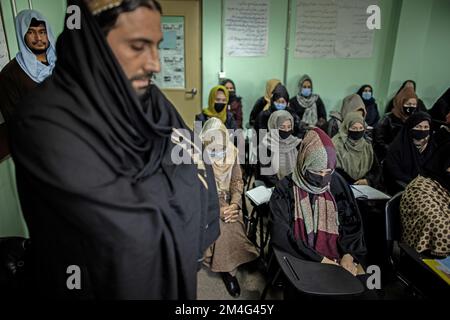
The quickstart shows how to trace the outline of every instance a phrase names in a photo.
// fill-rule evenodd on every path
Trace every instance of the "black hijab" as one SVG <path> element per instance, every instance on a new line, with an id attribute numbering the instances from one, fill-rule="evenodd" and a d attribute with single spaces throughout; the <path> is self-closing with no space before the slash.
<path id="1" fill-rule="evenodd" d="M 373 88 L 371 85 L 367 84 L 365 85 L 363 85 L 357 92 L 357 93 L 362 99 L 366 107 L 367 107 L 375 103 L 374 93 Z M 362 98 L 362 94 L 367 87 L 369 87 L 371 90 L 372 94 L 372 98 L 368 100 L 366 100 Z"/>
<path id="2" fill-rule="evenodd" d="M 424 165 L 424 176 L 432 179 L 436 181 L 440 184 L 450 192 L 450 173 L 447 172 L 447 170 L 450 166 L 450 142 L 447 142 L 436 149 L 428 162 Z"/>
<path id="3" fill-rule="evenodd" d="M 278 99 L 283 98 L 285 99 L 288 104 L 289 102 L 289 94 L 285 86 L 281 84 L 279 84 L 274 90 L 271 99 L 271 110 L 272 112 L 277 110 L 274 104 Z"/>
<path id="4" fill-rule="evenodd" d="M 171 151 L 175 145 L 170 138 L 174 127 L 191 133 L 173 106 L 156 86 L 151 86 L 146 94 L 139 100 L 117 61 L 96 21 L 81 0 L 68 0 L 68 6 L 75 5 L 81 8 L 81 30 L 70 30 L 66 27 L 57 42 L 58 61 L 52 76 L 19 106 L 17 115 L 12 127 L 12 149 L 17 168 L 17 181 L 21 202 L 33 242 L 36 247 L 38 278 L 49 295 L 59 292 L 68 293 L 64 289 L 66 278 L 64 263 L 77 264 L 88 277 L 87 289 L 79 294 L 110 299 L 196 299 L 197 260 L 218 235 L 218 203 L 213 172 L 209 166 L 203 170 L 189 164 L 175 165 L 171 159 Z M 207 223 L 214 234 L 205 246 L 206 233 L 201 227 Z"/>
<path id="5" fill-rule="evenodd" d="M 429 111 L 430 114 L 433 120 L 433 121 L 437 121 L 439 123 L 445 123 L 447 114 L 450 112 L 450 88 L 448 88 L 446 92 L 440 97 Z"/>
<path id="6" fill-rule="evenodd" d="M 396 179 L 408 183 L 416 177 L 422 170 L 424 163 L 430 158 L 433 148 L 433 142 L 431 136 L 431 134 L 426 148 L 421 154 L 417 149 L 413 142 L 412 131 L 414 127 L 423 121 L 428 121 L 431 125 L 431 117 L 426 113 L 418 111 L 414 113 L 406 120 L 405 124 L 392 143 L 389 147 L 386 159 L 386 165 L 390 174 Z"/>

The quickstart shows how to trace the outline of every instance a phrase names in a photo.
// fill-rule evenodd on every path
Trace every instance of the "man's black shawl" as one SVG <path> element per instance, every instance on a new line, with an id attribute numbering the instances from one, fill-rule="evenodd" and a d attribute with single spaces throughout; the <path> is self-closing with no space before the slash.
<path id="1" fill-rule="evenodd" d="M 81 30 L 71 30 L 65 28 L 57 43 L 58 60 L 53 75 L 34 93 L 21 103 L 12 125 L 13 135 L 12 150 L 17 172 L 17 182 L 21 205 L 30 231 L 33 259 L 32 267 L 37 292 L 46 296 L 63 298 L 150 299 L 196 299 L 198 262 L 204 251 L 219 235 L 219 209 L 213 173 L 210 167 L 201 168 L 194 164 L 174 165 L 171 160 L 173 128 L 187 129 L 185 124 L 173 106 L 155 86 L 139 101 L 94 18 L 80 0 L 70 0 L 68 5 L 75 4 L 81 8 Z M 77 266 L 81 271 L 81 290 L 68 290 L 77 283 L 73 276 Z"/>

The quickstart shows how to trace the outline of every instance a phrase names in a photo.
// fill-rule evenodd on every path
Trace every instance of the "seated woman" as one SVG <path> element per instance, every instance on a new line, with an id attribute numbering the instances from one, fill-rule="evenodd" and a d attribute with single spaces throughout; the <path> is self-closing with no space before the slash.
<path id="1" fill-rule="evenodd" d="M 389 102 L 387 106 L 386 105 L 385 113 L 389 113 L 392 112 L 395 106 L 395 100 L 397 96 L 403 89 L 407 87 L 412 89 L 416 94 L 417 90 L 416 82 L 412 80 L 406 80 L 399 89 L 396 94 Z M 427 109 L 424 103 L 421 99 L 418 99 L 417 102 L 418 111 L 422 111 L 426 113 Z"/>
<path id="2" fill-rule="evenodd" d="M 444 94 L 437 100 L 433 106 L 429 111 L 429 113 L 432 118 L 433 122 L 433 126 L 432 126 L 435 131 L 439 130 L 441 126 L 447 122 L 447 118 L 449 113 L 450 113 L 450 88 L 448 88 Z"/>
<path id="3" fill-rule="evenodd" d="M 299 81 L 298 86 L 299 91 L 297 95 L 290 100 L 290 106 L 292 110 L 294 110 L 301 120 L 306 126 L 313 126 L 322 127 L 326 124 L 327 120 L 327 116 L 326 109 L 322 100 L 318 94 L 313 93 L 313 84 L 311 79 L 308 75 L 304 75 Z"/>
<path id="4" fill-rule="evenodd" d="M 368 126 L 374 128 L 377 124 L 380 119 L 379 110 L 378 111 L 378 106 L 374 97 L 373 89 L 371 85 L 366 84 L 361 87 L 357 92 L 357 93 L 362 99 L 365 105 L 367 113 L 365 120 Z"/>
<path id="5" fill-rule="evenodd" d="M 253 128 L 255 127 L 257 119 L 260 113 L 265 110 L 268 110 L 271 104 L 271 99 L 273 92 L 277 87 L 279 85 L 281 85 L 281 81 L 277 79 L 272 79 L 267 81 L 265 95 L 259 98 L 255 103 L 252 109 L 249 119 L 249 126 Z"/>
<path id="6" fill-rule="evenodd" d="M 242 97 L 241 97 L 237 95 L 235 83 L 230 79 L 226 79 L 221 82 L 222 86 L 226 87 L 229 93 L 229 101 L 228 103 L 229 107 L 229 111 L 231 111 L 236 122 L 237 128 L 242 129 L 243 115 Z"/>
<path id="7" fill-rule="evenodd" d="M 386 189 L 391 196 L 405 189 L 403 188 L 420 174 L 424 165 L 431 157 L 434 147 L 431 138 L 430 132 L 431 122 L 431 118 L 427 113 L 421 112 L 416 112 L 407 119 L 405 125 L 390 146 L 383 167 Z"/>
<path id="8" fill-rule="evenodd" d="M 211 118 L 206 122 L 200 135 L 200 137 L 205 146 L 206 151 L 209 155 L 214 172 L 219 198 L 221 222 L 220 223 L 220 236 L 213 245 L 209 248 L 205 254 L 205 265 L 215 272 L 221 273 L 222 278 L 230 295 L 236 297 L 240 295 L 240 289 L 239 284 L 236 278 L 237 268 L 241 265 L 255 260 L 258 256 L 257 250 L 247 237 L 245 232 L 241 208 L 242 204 L 243 183 L 240 165 L 238 163 L 238 151 L 230 140 L 229 134 L 226 128 L 221 121 L 216 118 Z"/>
<path id="9" fill-rule="evenodd" d="M 202 113 L 196 116 L 195 121 L 199 121 L 204 125 L 207 120 L 214 117 L 218 119 L 225 125 L 227 129 L 237 130 L 237 125 L 232 113 L 227 110 L 229 99 L 229 93 L 227 89 L 223 86 L 217 86 L 211 89 L 208 101 L 208 108 L 204 109 Z"/>
<path id="10" fill-rule="evenodd" d="M 339 129 L 344 119 L 348 113 L 353 112 L 359 112 L 365 119 L 367 114 L 365 105 L 360 96 L 356 94 L 352 94 L 344 98 L 340 112 L 334 111 L 330 113 L 330 119 L 327 126 L 328 126 L 327 133 L 331 138 L 335 136 L 339 131 Z"/>
<path id="11" fill-rule="evenodd" d="M 444 124 L 441 125 L 439 129 L 435 132 L 433 137 L 436 145 L 439 146 L 446 143 L 446 142 L 450 142 L 450 110 L 449 113 L 446 115 Z"/>
<path id="12" fill-rule="evenodd" d="M 256 121 L 254 129 L 256 130 L 259 140 L 261 138 L 259 130 L 268 130 L 268 122 L 271 115 L 275 112 L 281 110 L 285 110 L 289 112 L 292 116 L 294 120 L 294 130 L 293 134 L 298 137 L 302 137 L 304 133 L 300 125 L 300 119 L 296 113 L 289 107 L 289 94 L 285 86 L 279 84 L 275 89 L 270 100 L 270 107 L 266 110 L 262 111 L 259 115 Z"/>
<path id="13" fill-rule="evenodd" d="M 437 149 L 434 153 L 430 161 L 426 164 L 423 174 L 420 175 L 408 185 L 402 197 L 400 205 L 400 210 L 402 229 L 402 240 L 418 252 L 438 257 L 446 257 L 450 255 L 450 159 L 450 143 L 446 143 Z"/>
<path id="14" fill-rule="evenodd" d="M 287 176 L 276 186 L 271 198 L 270 203 L 272 225 L 271 234 L 271 243 L 275 247 L 301 259 L 340 266 L 355 275 L 364 273 L 361 266 L 364 262 L 366 252 L 361 217 L 352 193 L 347 183 L 334 171 L 336 164 L 336 152 L 331 140 L 320 128 L 313 128 L 307 132 L 300 148 L 297 164 L 292 175 Z"/>
<path id="15" fill-rule="evenodd" d="M 293 136 L 293 118 L 291 114 L 284 110 L 280 110 L 273 113 L 269 118 L 268 127 L 269 130 L 259 146 L 260 150 L 259 155 L 265 154 L 271 161 L 266 163 L 259 163 L 260 169 L 256 178 L 265 183 L 266 187 L 273 187 L 286 176 L 292 173 L 297 161 L 298 150 L 301 140 Z M 276 154 L 272 153 L 276 150 Z"/>
<path id="16" fill-rule="evenodd" d="M 364 137 L 366 128 L 364 119 L 359 112 L 351 112 L 346 116 L 338 134 L 332 138 L 337 154 L 337 171 L 346 179 L 349 184 L 364 185 L 369 185 L 379 189 L 380 179 L 382 174 L 380 166 L 373 151 L 372 145 Z"/>
<path id="17" fill-rule="evenodd" d="M 391 113 L 387 113 L 378 124 L 374 132 L 374 138 L 373 143 L 375 152 L 379 161 L 382 162 L 385 158 L 389 146 L 404 126 L 405 121 L 415 112 L 417 111 L 418 102 L 418 98 L 414 91 L 411 87 L 405 87 L 396 96 L 394 102 L 394 107 Z"/>

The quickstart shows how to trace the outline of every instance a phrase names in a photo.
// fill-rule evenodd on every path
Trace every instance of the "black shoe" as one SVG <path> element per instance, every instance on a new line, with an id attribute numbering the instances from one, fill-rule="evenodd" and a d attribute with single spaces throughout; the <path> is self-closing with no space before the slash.
<path id="1" fill-rule="evenodd" d="M 236 298 L 240 296 L 240 287 L 236 277 L 234 277 L 229 273 L 221 273 L 222 278 L 226 288 L 229 293 L 232 297 Z"/>

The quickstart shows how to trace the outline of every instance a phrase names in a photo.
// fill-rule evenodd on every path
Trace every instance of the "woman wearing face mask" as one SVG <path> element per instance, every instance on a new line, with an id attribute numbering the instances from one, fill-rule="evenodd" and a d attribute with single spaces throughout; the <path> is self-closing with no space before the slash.
<path id="1" fill-rule="evenodd" d="M 255 125 L 255 129 L 259 138 L 262 139 L 259 130 L 268 130 L 268 122 L 270 117 L 274 112 L 282 110 L 288 111 L 292 116 L 294 120 L 294 135 L 301 138 L 304 133 L 304 129 L 303 132 L 300 127 L 300 121 L 299 117 L 295 113 L 289 106 L 289 95 L 287 90 L 285 86 L 279 84 L 273 92 L 269 109 L 260 113 L 258 117 Z"/>
<path id="2" fill-rule="evenodd" d="M 270 206 L 272 218 L 271 243 L 274 247 L 289 253 L 299 258 L 320 263 L 333 264 L 344 268 L 355 276 L 362 272 L 361 264 L 366 254 L 361 218 L 353 195 L 346 181 L 338 173 L 333 174 L 336 164 L 336 151 L 330 138 L 320 128 L 313 128 L 307 132 L 299 150 L 299 154 L 294 172 L 277 184 L 270 200 Z"/>
<path id="3" fill-rule="evenodd" d="M 431 118 L 427 113 L 421 112 L 416 112 L 406 120 L 405 125 L 390 146 L 384 164 L 384 174 L 387 191 L 392 195 L 404 189 L 404 187 L 420 174 L 424 165 L 430 158 L 434 148 L 431 138 L 430 132 L 431 122 Z"/>
<path id="4" fill-rule="evenodd" d="M 373 90 L 372 86 L 367 84 L 361 87 L 357 92 L 357 93 L 362 99 L 366 108 L 367 114 L 366 118 L 365 120 L 368 125 L 374 128 L 380 119 L 379 111 L 378 110 L 378 106 L 374 97 Z"/>
<path id="5" fill-rule="evenodd" d="M 378 189 L 382 172 L 378 162 L 374 154 L 372 146 L 364 137 L 366 129 L 364 119 L 359 112 L 351 112 L 346 116 L 338 134 L 332 140 L 336 149 L 337 155 L 337 171 L 346 179 L 349 184 L 362 185 L 369 185 Z"/>
<path id="6" fill-rule="evenodd" d="M 238 297 L 240 293 L 240 289 L 238 281 L 236 277 L 237 269 L 240 265 L 253 261 L 258 257 L 258 253 L 255 247 L 246 236 L 241 208 L 242 204 L 243 183 L 240 165 L 238 163 L 238 151 L 235 146 L 231 143 L 228 131 L 221 121 L 216 118 L 211 118 L 205 124 L 199 136 L 204 144 L 213 168 L 219 197 L 220 209 L 220 236 L 213 245 L 209 248 L 205 254 L 205 265 L 215 272 L 220 273 L 228 291 L 233 297 Z"/>
<path id="7" fill-rule="evenodd" d="M 298 86 L 299 90 L 297 96 L 291 99 L 290 104 L 291 108 L 295 111 L 303 123 L 307 126 L 313 126 L 322 127 L 325 125 L 327 117 L 326 109 L 322 100 L 318 94 L 313 93 L 313 84 L 311 79 L 308 75 L 304 75 L 300 80 Z"/>
<path id="8" fill-rule="evenodd" d="M 359 95 L 355 94 L 351 94 L 343 99 L 342 107 L 340 112 L 334 111 L 330 113 L 330 119 L 327 126 L 328 126 L 327 131 L 328 135 L 332 138 L 338 133 L 342 123 L 347 114 L 351 112 L 356 112 L 360 113 L 363 118 L 366 118 L 367 113 L 366 108 L 362 99 Z"/>
<path id="9" fill-rule="evenodd" d="M 243 116 L 243 112 L 242 99 L 238 94 L 237 96 L 235 83 L 230 79 L 226 79 L 221 82 L 222 86 L 226 87 L 229 93 L 229 101 L 228 103 L 230 112 L 233 114 L 233 118 L 235 119 L 237 127 L 240 129 L 242 129 Z"/>
<path id="10" fill-rule="evenodd" d="M 273 187 L 286 176 L 292 173 L 296 163 L 298 152 L 298 148 L 301 142 L 301 140 L 293 135 L 293 124 L 294 120 L 291 114 L 284 110 L 273 112 L 268 121 L 268 131 L 259 147 L 259 155 L 265 154 L 267 162 L 264 164 L 260 156 L 260 169 L 258 173 L 257 180 L 263 181 L 268 188 Z"/>
<path id="11" fill-rule="evenodd" d="M 196 116 L 195 121 L 200 121 L 203 126 L 206 121 L 211 118 L 218 118 L 225 125 L 227 129 L 237 130 L 237 125 L 232 113 L 227 108 L 229 100 L 229 93 L 227 89 L 223 86 L 217 86 L 211 89 L 208 101 L 208 108 L 204 109 L 202 113 Z"/>
<path id="12" fill-rule="evenodd" d="M 266 88 L 264 96 L 260 97 L 255 103 L 250 114 L 249 124 L 251 128 L 252 127 L 255 128 L 258 117 L 261 112 L 266 110 L 270 108 L 271 102 L 271 98 L 274 91 L 278 86 L 279 85 L 281 85 L 281 81 L 277 79 L 269 79 L 266 84 Z"/>
<path id="13" fill-rule="evenodd" d="M 394 105 L 396 97 L 405 87 L 409 87 L 410 88 L 416 93 L 416 82 L 412 80 L 406 80 L 399 89 L 394 97 L 390 101 L 386 107 L 385 112 L 385 114 L 390 112 L 394 109 Z M 418 111 L 421 111 L 426 112 L 427 110 L 426 106 L 422 100 L 418 98 L 417 103 Z"/>
<path id="14" fill-rule="evenodd" d="M 384 116 L 375 129 L 374 134 L 374 150 L 380 162 L 384 160 L 389 146 L 404 126 L 405 122 L 410 116 L 416 112 L 418 99 L 413 89 L 409 87 L 404 87 L 396 97 L 394 101 L 394 108 L 391 113 L 385 114 Z"/>
<path id="15" fill-rule="evenodd" d="M 402 197 L 400 205 L 400 209 L 402 228 L 402 240 L 420 253 L 433 255 L 439 257 L 446 257 L 450 255 L 450 238 L 449 240 L 450 229 L 450 142 L 439 147 L 433 154 L 430 160 L 425 166 L 422 174 L 412 181 L 407 187 Z"/>

